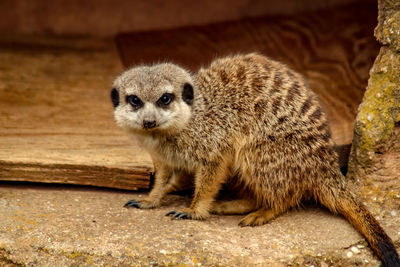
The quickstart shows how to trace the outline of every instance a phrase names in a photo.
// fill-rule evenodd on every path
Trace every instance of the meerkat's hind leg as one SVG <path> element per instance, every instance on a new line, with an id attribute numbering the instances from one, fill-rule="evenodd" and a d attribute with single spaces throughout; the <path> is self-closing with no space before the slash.
<path id="1" fill-rule="evenodd" d="M 288 209 L 274 210 L 265 208 L 261 208 L 251 213 L 246 216 L 239 222 L 239 226 L 260 226 L 265 224 L 274 219 L 280 215 Z"/>
<path id="2" fill-rule="evenodd" d="M 226 215 L 245 214 L 255 210 L 256 208 L 255 204 L 251 201 L 246 199 L 235 199 L 237 200 L 216 201 L 212 204 L 210 212 L 214 214 Z"/>

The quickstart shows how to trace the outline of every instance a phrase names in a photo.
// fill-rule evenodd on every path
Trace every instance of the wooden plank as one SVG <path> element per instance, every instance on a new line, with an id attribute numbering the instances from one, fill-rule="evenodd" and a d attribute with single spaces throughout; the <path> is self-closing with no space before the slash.
<path id="1" fill-rule="evenodd" d="M 170 61 L 180 64 L 194 71 L 200 67 L 208 64 L 214 58 L 225 55 L 257 51 L 287 64 L 305 76 L 313 89 L 318 94 L 330 120 L 333 138 L 338 145 L 348 145 L 352 142 L 353 130 L 353 122 L 367 84 L 369 70 L 378 52 L 379 47 L 373 36 L 373 30 L 376 24 L 377 10 L 376 3 L 359 3 L 359 4 L 301 15 L 258 18 L 194 27 L 189 27 L 169 30 L 126 34 L 119 35 L 117 39 L 119 50 L 125 66 L 129 66 L 137 64 Z"/>
<path id="2" fill-rule="evenodd" d="M 25 181 L 51 183 L 65 183 L 102 186 L 127 189 L 148 188 L 153 167 L 149 155 L 142 149 L 124 132 L 117 127 L 113 118 L 113 109 L 109 97 L 112 80 L 122 69 L 113 40 L 102 40 L 86 38 L 34 37 L 26 37 L 20 38 L 7 36 L 0 39 L 0 180 Z"/>
<path id="3" fill-rule="evenodd" d="M 16 181 L 25 181 L 47 183 L 57 183 L 70 184 L 89 185 L 103 187 L 119 188 L 136 190 L 140 188 L 148 188 L 149 184 L 148 174 L 151 172 L 151 168 L 144 167 L 141 169 L 136 166 L 132 170 L 116 168 L 112 168 L 101 166 L 86 165 L 56 164 L 18 163 L 0 161 L 0 174 L 1 180 Z"/>

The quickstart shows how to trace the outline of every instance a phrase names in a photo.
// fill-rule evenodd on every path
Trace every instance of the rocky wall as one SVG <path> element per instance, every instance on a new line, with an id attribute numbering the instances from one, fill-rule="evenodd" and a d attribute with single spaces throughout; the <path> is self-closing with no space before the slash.
<path id="1" fill-rule="evenodd" d="M 362 185 L 362 192 L 373 192 L 376 196 L 377 190 L 386 196 L 391 194 L 400 199 L 400 0 L 378 0 L 379 13 L 378 18 L 378 24 L 375 30 L 375 36 L 382 46 L 371 70 L 367 88 L 358 112 L 354 128 L 354 136 L 352 150 L 350 156 L 348 177 Z"/>

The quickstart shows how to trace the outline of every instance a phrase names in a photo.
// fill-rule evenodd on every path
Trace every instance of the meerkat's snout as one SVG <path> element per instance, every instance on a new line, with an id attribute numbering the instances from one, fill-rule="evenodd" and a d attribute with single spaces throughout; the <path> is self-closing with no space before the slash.
<path id="1" fill-rule="evenodd" d="M 131 110 L 132 116 L 135 116 L 138 123 L 143 130 L 147 131 L 152 130 L 159 127 L 162 123 L 160 123 L 161 121 L 161 117 L 159 113 L 160 113 L 157 107 L 153 103 L 149 102 L 145 102 L 140 109 L 136 110 Z"/>
<path id="2" fill-rule="evenodd" d="M 143 128 L 146 129 L 151 129 L 155 128 L 157 124 L 155 120 L 143 120 Z"/>

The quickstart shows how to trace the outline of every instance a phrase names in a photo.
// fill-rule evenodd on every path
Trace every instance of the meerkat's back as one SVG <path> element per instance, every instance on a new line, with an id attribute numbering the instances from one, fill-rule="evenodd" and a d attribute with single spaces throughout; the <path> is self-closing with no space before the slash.
<path id="1" fill-rule="evenodd" d="M 235 118 L 235 126 L 249 120 L 256 120 L 260 129 L 264 131 L 271 131 L 275 134 L 288 132 L 293 131 L 309 130 L 314 127 L 317 132 L 325 134 L 327 142 L 332 145 L 327 119 L 316 96 L 310 89 L 303 77 L 290 69 L 285 65 L 256 54 L 251 54 L 244 56 L 237 56 L 219 59 L 215 61 L 207 68 L 199 71 L 196 76 L 196 84 L 203 97 L 208 98 L 208 106 L 218 109 L 222 113 L 231 111 L 232 115 L 224 114 Z"/>

